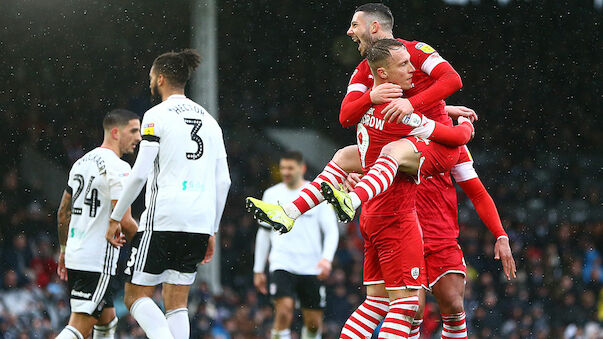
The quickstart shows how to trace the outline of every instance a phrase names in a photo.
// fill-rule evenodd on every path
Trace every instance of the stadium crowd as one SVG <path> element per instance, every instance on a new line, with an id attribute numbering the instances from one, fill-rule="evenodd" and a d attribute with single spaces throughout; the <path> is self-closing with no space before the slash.
<path id="1" fill-rule="evenodd" d="M 601 54 L 590 51 L 586 44 L 599 41 L 599 30 L 591 29 L 601 13 L 587 6 L 565 14 L 559 5 L 514 1 L 504 8 L 488 4 L 452 8 L 434 0 L 428 10 L 419 1 L 405 8 L 391 4 L 395 17 L 413 14 L 410 25 L 399 19 L 395 32 L 432 43 L 462 75 L 465 88 L 449 102 L 474 107 L 481 116 L 476 126 L 478 137 L 471 145 L 477 169 L 499 208 L 518 266 L 518 279 L 506 283 L 499 263 L 493 259 L 494 240 L 461 193 L 459 197 L 460 238 L 469 272 L 466 288 L 466 308 L 470 338 L 596 338 L 603 330 L 603 232 L 601 132 L 596 117 L 600 88 L 596 86 Z M 56 277 L 56 208 L 45 195 L 43 174 L 38 180 L 24 180 L 22 164 L 22 145 L 32 146 L 63 169 L 101 141 L 100 118 L 110 107 L 127 107 L 141 114 L 149 107 L 145 66 L 157 52 L 188 46 L 188 24 L 168 19 L 186 11 L 185 4 L 164 7 L 156 3 L 147 13 L 163 13 L 159 23 L 172 26 L 175 37 L 162 30 L 153 30 L 154 18 L 127 1 L 99 8 L 97 16 L 84 18 L 83 7 L 49 21 L 47 28 L 38 26 L 32 9 L 20 8 L 20 17 L 3 10 L 1 21 L 19 28 L 31 14 L 30 33 L 25 28 L 1 42 L 14 51 L 0 59 L 2 79 L 10 79 L 10 87 L 0 88 L 0 122 L 6 132 L 0 134 L 2 162 L 0 174 L 0 338 L 52 338 L 70 316 L 65 284 Z M 253 242 L 257 226 L 243 210 L 243 197 L 259 194 L 278 177 L 274 168 L 278 153 L 269 142 L 257 143 L 265 126 L 314 127 L 342 144 L 353 143 L 353 131 L 340 128 L 337 121 L 338 104 L 352 69 L 359 59 L 343 35 L 353 7 L 314 4 L 292 12 L 289 0 L 272 6 L 267 3 L 224 1 L 220 9 L 220 121 L 224 129 L 233 184 L 220 232 L 222 293 L 213 296 L 204 282 L 194 286 L 190 310 L 192 338 L 266 338 L 273 316 L 269 299 L 257 293 L 252 284 Z M 362 246 L 356 222 L 341 226 L 341 239 L 328 285 L 324 338 L 337 338 L 342 324 L 362 299 Z M 119 338 L 140 338 L 143 332 L 118 304 Z M 437 337 L 440 324 L 435 302 L 430 298 L 422 330 L 425 338 Z M 86 35 L 94 23 L 105 33 L 95 41 Z M 573 30 L 585 34 L 575 47 L 569 43 Z M 243 10 L 257 21 L 231 20 Z M 51 37 L 65 33 L 70 40 L 57 45 Z M 316 26 L 324 21 L 335 28 L 318 32 Z M 257 61 L 240 63 L 240 59 L 259 53 Z M 115 16 L 105 24 L 101 19 L 102 14 Z M 250 31 L 261 32 L 241 38 L 238 34 Z"/>

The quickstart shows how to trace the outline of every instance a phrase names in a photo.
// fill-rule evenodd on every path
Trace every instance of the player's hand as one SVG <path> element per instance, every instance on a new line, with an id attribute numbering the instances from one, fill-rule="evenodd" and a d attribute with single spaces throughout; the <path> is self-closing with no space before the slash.
<path id="1" fill-rule="evenodd" d="M 212 259 L 214 254 L 215 248 L 215 236 L 210 236 L 208 240 L 208 244 L 207 249 L 205 256 L 205 257 L 201 263 L 202 265 L 211 262 Z"/>
<path id="2" fill-rule="evenodd" d="M 361 179 L 362 179 L 362 175 L 357 173 L 349 173 L 344 182 L 344 188 L 349 192 L 351 192 L 358 183 L 360 183 Z"/>
<path id="3" fill-rule="evenodd" d="M 259 292 L 263 294 L 267 294 L 268 293 L 267 288 L 267 281 L 265 273 L 254 273 L 254 279 L 253 277 L 254 285 Z"/>
<path id="4" fill-rule="evenodd" d="M 317 265 L 317 267 L 320 269 L 321 273 L 319 273 L 318 278 L 319 280 L 323 280 L 327 279 L 330 274 L 332 269 L 332 265 L 330 261 L 325 258 L 321 259 Z"/>
<path id="5" fill-rule="evenodd" d="M 110 218 L 110 223 L 106 233 L 106 239 L 113 247 L 118 248 L 122 247 L 126 241 L 125 237 L 121 231 L 121 226 L 119 222 Z"/>
<path id="6" fill-rule="evenodd" d="M 390 102 L 385 108 L 382 112 L 384 115 L 384 119 L 391 123 L 395 122 L 400 123 L 405 116 L 410 114 L 414 112 L 414 109 L 410 103 L 408 99 L 403 98 L 399 98 Z"/>
<path id="7" fill-rule="evenodd" d="M 67 270 L 65 264 L 65 252 L 61 252 L 59 257 L 57 270 L 57 274 L 60 279 L 60 280 L 67 281 L 68 279 L 68 275 Z"/>
<path id="8" fill-rule="evenodd" d="M 516 266 L 511 250 L 509 243 L 509 239 L 505 237 L 501 237 L 496 241 L 495 248 L 495 254 L 494 258 L 497 260 L 501 260 L 503 267 L 504 273 L 508 280 L 511 280 L 511 276 L 516 279 Z"/>
<path id="9" fill-rule="evenodd" d="M 471 139 L 473 139 L 475 135 L 475 129 L 470 119 L 463 116 L 459 116 L 457 121 L 459 125 L 466 122 L 470 125 L 471 129 Z"/>
<path id="10" fill-rule="evenodd" d="M 472 122 L 477 121 L 478 117 L 476 113 L 473 109 L 468 108 L 464 106 L 450 106 L 446 105 L 445 109 L 447 113 L 451 118 L 456 120 L 457 119 L 462 116 L 468 119 Z"/>
<path id="11" fill-rule="evenodd" d="M 401 97 L 403 93 L 401 86 L 391 83 L 383 83 L 373 88 L 370 93 L 371 102 L 374 104 L 381 104 L 388 103 L 397 98 Z"/>

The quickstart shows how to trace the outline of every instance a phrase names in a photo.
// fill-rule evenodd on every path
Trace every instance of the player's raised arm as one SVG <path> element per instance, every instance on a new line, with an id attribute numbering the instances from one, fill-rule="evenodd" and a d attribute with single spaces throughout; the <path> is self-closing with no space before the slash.
<path id="1" fill-rule="evenodd" d="M 71 218 L 72 196 L 70 192 L 72 188 L 68 187 L 63 193 L 57 215 L 58 235 L 60 247 L 60 254 L 59 261 L 57 269 L 57 274 L 61 280 L 67 280 L 67 271 L 65 267 L 65 252 L 68 235 L 69 226 Z"/>
<path id="2" fill-rule="evenodd" d="M 441 100 L 443 100 L 455 92 L 462 88 L 462 82 L 460 76 L 448 62 L 444 59 L 430 46 L 421 42 L 414 42 L 407 46 L 411 56 L 411 63 L 417 68 L 427 75 L 433 81 L 430 86 L 407 98 L 401 98 L 393 100 L 384 110 L 384 114 L 389 121 L 394 121 L 397 117 L 409 114 L 424 107 L 427 107 Z"/>

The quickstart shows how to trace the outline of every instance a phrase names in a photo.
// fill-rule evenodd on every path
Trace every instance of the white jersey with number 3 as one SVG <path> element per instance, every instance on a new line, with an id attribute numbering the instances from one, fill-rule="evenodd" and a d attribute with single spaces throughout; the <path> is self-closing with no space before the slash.
<path id="1" fill-rule="evenodd" d="M 166 100 L 147 111 L 143 117 L 142 126 L 143 139 L 140 147 L 159 146 L 159 152 L 147 181 L 145 202 L 146 208 L 141 217 L 139 231 L 165 231 L 212 234 L 216 216 L 216 187 L 215 183 L 217 159 L 227 158 L 221 129 L 215 119 L 201 106 L 182 95 L 172 95 Z"/>
<path id="2" fill-rule="evenodd" d="M 124 182 L 131 170 L 130 165 L 118 157 L 112 150 L 100 147 L 91 151 L 75 162 L 69 174 L 67 190 L 71 192 L 72 198 L 72 213 L 69 228 L 65 256 L 66 267 L 70 269 L 115 275 L 119 251 L 108 243 L 105 238 L 112 209 L 112 200 L 117 200 L 122 192 Z"/>

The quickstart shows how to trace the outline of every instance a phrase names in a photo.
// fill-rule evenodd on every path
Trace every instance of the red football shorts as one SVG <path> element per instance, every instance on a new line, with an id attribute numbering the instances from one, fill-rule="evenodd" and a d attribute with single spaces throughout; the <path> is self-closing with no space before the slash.
<path id="1" fill-rule="evenodd" d="M 437 175 L 441 173 L 449 172 L 453 166 L 457 164 L 459 159 L 460 151 L 460 147 L 450 147 L 425 139 L 418 137 L 408 137 L 404 139 L 410 142 L 417 153 L 421 153 L 422 158 L 418 174 L 418 181 L 420 181 L 420 176 L 428 177 Z"/>
<path id="2" fill-rule="evenodd" d="M 445 275 L 451 273 L 459 273 L 466 277 L 466 266 L 462 251 L 456 239 L 450 239 L 452 240 L 435 242 L 425 241 L 425 262 L 427 274 L 428 287 L 431 288 Z"/>
<path id="3" fill-rule="evenodd" d="M 426 284 L 426 280 L 422 236 L 416 212 L 403 215 L 387 216 L 360 216 L 360 228 L 364 241 L 364 260 L 363 279 L 365 285 L 384 284 L 387 290 L 406 289 L 419 289 Z"/>

